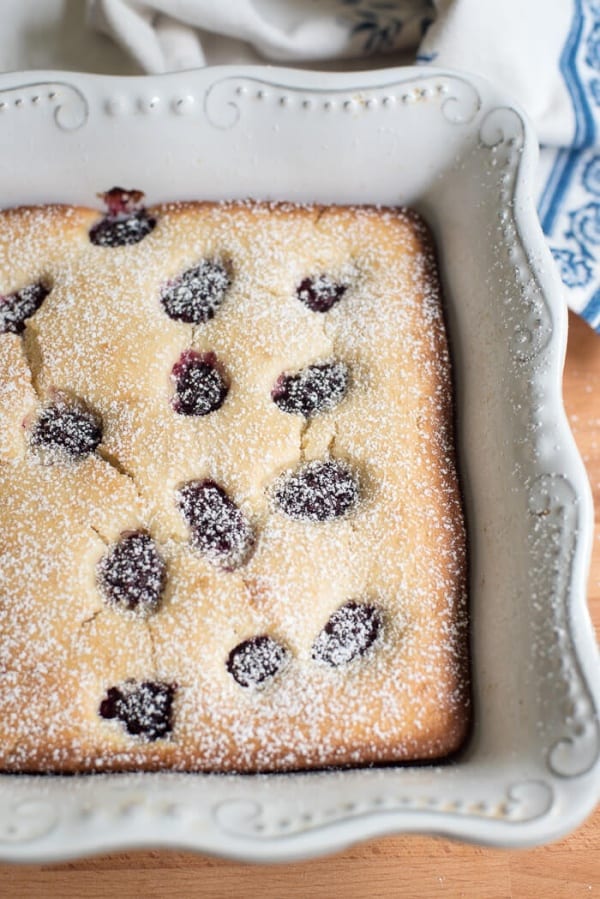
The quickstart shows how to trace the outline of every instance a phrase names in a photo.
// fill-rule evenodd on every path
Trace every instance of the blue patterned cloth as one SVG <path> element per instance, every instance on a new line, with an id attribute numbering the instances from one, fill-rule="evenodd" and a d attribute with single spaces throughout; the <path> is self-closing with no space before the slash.
<path id="1" fill-rule="evenodd" d="M 538 191 L 538 206 L 541 223 L 564 283 L 566 302 L 600 333 L 600 0 L 505 0 L 501 3 L 486 3 L 479 0 L 455 0 L 449 3 L 438 0 L 436 17 L 419 47 L 417 61 L 475 71 L 502 85 L 519 102 L 533 121 L 541 144 Z"/>
<path id="2" fill-rule="evenodd" d="M 600 0 L 575 0 L 571 25 L 559 63 L 560 70 L 571 97 L 575 118 L 574 133 L 570 146 L 544 150 L 552 156 L 548 174 L 542 186 L 539 201 L 540 218 L 562 277 L 570 293 L 570 303 L 600 334 L 600 62 Z"/>

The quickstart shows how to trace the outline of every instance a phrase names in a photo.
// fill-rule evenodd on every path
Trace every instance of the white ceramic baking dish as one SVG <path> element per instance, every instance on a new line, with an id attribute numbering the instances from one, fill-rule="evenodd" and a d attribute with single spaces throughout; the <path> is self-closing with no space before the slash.
<path id="1" fill-rule="evenodd" d="M 531 195 L 537 142 L 521 113 L 494 86 L 462 74 L 415 68 L 336 75 L 268 68 L 215 68 L 156 77 L 120 78 L 49 72 L 10 74 L 0 77 L 0 206 L 53 201 L 95 204 L 95 193 L 116 184 L 144 190 L 149 202 L 183 198 L 252 198 L 343 203 L 411 204 L 425 214 L 437 238 L 456 376 L 459 457 L 467 510 L 471 560 L 470 587 L 474 714 L 473 734 L 464 752 L 448 764 L 257 776 L 154 774 L 95 776 L 0 776 L 0 859 L 50 860 L 133 846 L 175 846 L 251 860 L 283 860 L 331 851 L 362 838 L 397 831 L 431 832 L 494 845 L 527 845 L 554 839 L 576 826 L 598 801 L 600 790 L 599 672 L 597 649 L 586 608 L 586 582 L 592 533 L 591 494 L 561 404 L 561 371 L 567 331 L 563 293 L 536 217 Z"/>

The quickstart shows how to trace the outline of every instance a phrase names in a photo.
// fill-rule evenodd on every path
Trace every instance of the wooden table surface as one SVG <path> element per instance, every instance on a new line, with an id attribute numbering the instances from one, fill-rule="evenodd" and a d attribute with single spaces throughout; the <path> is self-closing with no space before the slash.
<path id="1" fill-rule="evenodd" d="M 547 847 L 524 851 L 501 851 L 461 845 L 441 839 L 414 837 L 388 837 L 357 846 L 335 856 L 306 863 L 270 867 L 242 865 L 178 852 L 159 851 L 115 854 L 74 863 L 20 867 L 0 865 L 0 896 L 15 899 L 26 897 L 77 899 L 148 897 L 191 899 L 197 897 L 248 899 L 255 896 L 261 899 L 367 899 L 421 899 L 464 897 L 473 899 L 573 899 L 600 895 L 600 808 L 582 827 L 568 838 Z M 572 315 L 564 381 L 565 402 L 575 435 L 588 470 L 595 498 L 597 526 L 600 518 L 600 337 Z M 589 586 L 589 603 L 598 638 L 600 634 L 600 540 L 597 532 Z"/>

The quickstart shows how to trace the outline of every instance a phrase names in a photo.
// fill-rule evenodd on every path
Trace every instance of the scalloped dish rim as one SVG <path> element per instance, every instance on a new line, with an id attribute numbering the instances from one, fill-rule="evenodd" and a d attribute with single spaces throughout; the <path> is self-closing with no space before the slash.
<path id="1" fill-rule="evenodd" d="M 107 134 L 124 133 L 134 141 L 151 134 L 159 145 L 161 116 L 171 115 L 175 128 L 193 142 L 200 119 L 212 154 L 253 152 L 272 143 L 297 154 L 297 166 L 311 157 L 301 138 L 294 145 L 294 129 L 318 106 L 325 158 L 334 158 L 337 133 L 364 137 L 366 158 L 376 162 L 380 145 L 383 169 L 392 171 L 392 152 L 402 138 L 414 154 L 400 180 L 414 176 L 417 209 L 423 194 L 425 218 L 450 207 L 454 180 L 477 195 L 478 183 L 460 171 L 471 164 L 485 190 L 499 189 L 495 209 L 477 212 L 508 253 L 496 286 L 481 282 L 497 298 L 502 287 L 513 330 L 497 353 L 507 352 L 514 366 L 506 376 L 515 392 L 530 373 L 531 388 L 524 400 L 526 422 L 540 423 L 535 437 L 522 437 L 536 462 L 521 464 L 522 495 L 529 517 L 526 549 L 516 549 L 530 559 L 530 580 L 540 577 L 539 591 L 521 614 L 539 636 L 548 658 L 548 682 L 559 671 L 564 682 L 563 723 L 557 729 L 552 695 L 540 663 L 532 655 L 533 684 L 518 685 L 541 712 L 529 738 L 530 754 L 510 756 L 510 746 L 484 721 L 485 689 L 477 694 L 474 717 L 484 722 L 457 760 L 448 764 L 267 775 L 210 775 L 167 772 L 126 775 L 0 775 L 0 859 L 7 861 L 59 861 L 93 853 L 145 847 L 182 848 L 250 861 L 285 861 L 337 851 L 358 840 L 399 832 L 421 832 L 497 846 L 527 846 L 558 838 L 577 826 L 600 799 L 600 755 L 598 651 L 586 606 L 586 588 L 593 529 L 591 491 L 564 412 L 560 384 L 566 341 L 566 313 L 561 286 L 537 219 L 532 194 L 537 145 L 526 118 L 503 93 L 480 78 L 460 72 L 420 66 L 334 74 L 263 66 L 222 66 L 158 76 L 129 77 L 31 71 L 0 75 L 0 129 L 8 122 L 9 148 L 3 184 L 11 206 L 22 191 L 26 203 L 42 189 L 39 172 L 27 181 L 27 160 L 36 158 L 25 124 L 38 141 L 46 134 L 58 176 L 51 199 L 70 190 L 89 196 L 91 187 L 71 189 L 68 156 L 77 153 L 70 134 L 85 134 L 92 167 L 104 172 L 109 141 L 93 123 L 105 122 Z M 449 142 L 455 141 L 455 161 L 433 148 L 425 166 L 415 151 L 433 121 L 433 108 L 441 110 Z M 464 308 L 450 309 L 450 332 L 464 334 L 470 304 L 474 304 L 465 289 Z M 275 193 L 290 175 L 280 158 L 270 160 Z M 266 184 L 264 169 L 245 159 L 247 183 Z M 402 115 L 423 120 L 423 134 L 402 132 Z M 556 540 L 557 565 L 546 573 L 542 564 L 551 541 Z M 492 311 L 482 311 L 481 333 L 493 334 Z M 423 188 L 437 178 L 446 206 Z M 362 123 L 368 115 L 393 117 L 375 129 Z M 158 149 L 150 147 L 146 172 L 158 167 Z M 348 173 L 342 161 L 331 182 L 342 184 Z M 384 175 L 376 174 L 377 203 L 385 192 Z M 244 114 L 251 120 L 242 143 L 238 125 Z M 443 281 L 454 263 L 442 259 Z M 336 114 L 341 123 L 337 132 L 330 123 Z M 321 194 L 328 188 L 314 172 Z M 475 487 L 470 508 L 480 503 Z M 511 682 L 505 666 L 499 680 Z M 368 197 L 369 185 L 354 189 Z M 56 163 L 63 145 L 66 161 Z M 515 697 L 504 685 L 504 700 Z M 473 678 L 479 671 L 476 652 Z"/>

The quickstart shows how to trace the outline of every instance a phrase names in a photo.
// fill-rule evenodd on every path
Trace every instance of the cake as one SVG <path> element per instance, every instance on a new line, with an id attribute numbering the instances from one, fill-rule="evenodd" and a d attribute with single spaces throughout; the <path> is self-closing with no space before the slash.
<path id="1" fill-rule="evenodd" d="M 468 638 L 465 529 L 455 461 L 451 367 L 434 253 L 427 229 L 416 213 L 404 209 L 231 202 L 180 202 L 144 208 L 142 193 L 116 188 L 104 195 L 107 211 L 64 205 L 13 208 L 0 214 L 0 769 L 11 773 L 150 770 L 237 772 L 278 771 L 446 758 L 461 746 L 469 725 Z"/>

